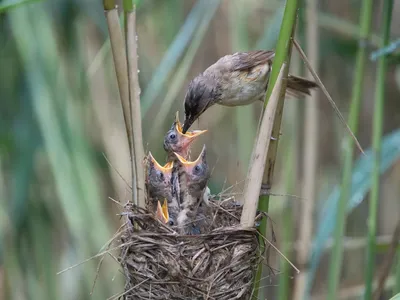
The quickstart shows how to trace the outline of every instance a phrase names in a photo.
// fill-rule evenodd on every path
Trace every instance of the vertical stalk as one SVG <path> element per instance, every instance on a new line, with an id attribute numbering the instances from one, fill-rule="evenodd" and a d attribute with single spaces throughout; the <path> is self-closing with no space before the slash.
<path id="1" fill-rule="evenodd" d="M 297 260 L 300 266 L 301 273 L 297 277 L 295 282 L 294 295 L 294 300 L 300 300 L 304 298 L 305 291 L 308 272 L 306 267 L 312 241 L 313 217 L 316 188 L 316 173 L 318 158 L 318 106 L 318 91 L 313 91 L 311 97 L 307 97 L 305 111 L 304 148 L 304 160 L 303 175 L 304 181 L 302 193 L 302 197 L 307 200 L 302 204 L 301 220 L 303 220 L 302 225 L 300 229 L 298 241 L 300 246 L 297 255 Z M 317 11 L 317 0 L 306 0 L 306 17 L 307 21 L 306 26 L 307 52 L 310 63 L 314 70 L 318 73 L 318 57 L 319 45 Z M 312 73 L 308 72 L 308 78 L 313 79 Z"/>
<path id="2" fill-rule="evenodd" d="M 338 297 L 337 293 L 342 263 L 343 251 L 343 238 L 346 221 L 346 214 L 347 200 L 349 196 L 353 164 L 354 146 L 354 140 L 348 136 L 345 142 L 344 162 L 340 197 L 338 205 L 334 238 L 335 242 L 331 253 L 329 272 L 328 299 L 332 300 Z M 360 109 L 363 84 L 364 74 L 367 56 L 366 44 L 371 34 L 371 24 L 373 0 L 365 0 L 361 9 L 360 26 L 360 41 L 357 54 L 354 78 L 348 123 L 355 136 L 358 130 L 358 121 Z"/>
<path id="3" fill-rule="evenodd" d="M 297 180 L 299 156 L 298 150 L 300 145 L 299 124 L 300 119 L 299 114 L 300 102 L 296 100 L 285 103 L 285 111 L 291 121 L 282 125 L 284 126 L 283 130 L 288 134 L 285 139 L 286 144 L 282 146 L 286 154 L 283 158 L 284 164 L 284 174 L 285 190 L 288 193 L 296 193 L 297 187 Z M 294 233 L 295 229 L 294 225 L 293 202 L 290 196 L 286 196 L 286 204 L 282 211 L 282 234 L 281 238 L 282 242 L 282 252 L 290 262 L 293 255 Z M 291 293 L 292 289 L 291 282 L 292 267 L 287 260 L 281 258 L 281 270 L 279 278 L 279 283 L 278 300 L 287 300 L 292 298 Z M 301 70 L 301 59 L 297 53 L 293 53 L 291 60 L 291 72 L 294 74 L 300 74 Z M 296 32 L 300 32 L 300 26 L 302 22 L 300 22 L 300 10 Z"/>
<path id="4" fill-rule="evenodd" d="M 142 123 L 140 103 L 140 90 L 138 74 L 137 36 L 136 29 L 136 10 L 132 0 L 124 0 L 125 24 L 126 46 L 127 63 L 128 69 L 129 93 L 129 106 L 132 134 L 131 146 L 132 168 L 132 177 L 135 173 L 136 185 L 136 192 L 137 198 L 132 201 L 137 203 L 140 207 L 145 207 L 145 196 L 144 173 L 143 163 L 144 157 L 144 153 L 142 131 Z"/>
<path id="5" fill-rule="evenodd" d="M 284 78 L 286 78 L 289 67 L 291 48 L 292 43 L 291 38 L 294 31 L 296 20 L 298 4 L 298 0 L 287 0 L 277 45 L 276 52 L 270 77 L 264 105 L 265 108 L 277 79 L 280 70 L 282 65 L 286 60 L 287 64 L 287 67 L 285 71 Z M 272 136 L 277 139 L 270 142 L 262 182 L 264 187 L 270 187 L 271 185 L 273 172 L 277 151 L 282 115 L 283 111 L 284 97 L 286 89 L 286 80 L 284 80 L 282 86 L 280 100 L 277 108 L 272 131 Z M 269 195 L 262 195 L 259 199 L 258 209 L 261 211 L 268 212 L 269 204 Z M 255 280 L 255 286 L 254 299 L 258 299 L 258 291 L 262 274 L 262 264 L 260 264 L 258 268 Z M 260 225 L 260 239 L 265 236 L 266 230 L 266 218 L 263 218 Z"/>
<path id="6" fill-rule="evenodd" d="M 113 59 L 116 74 L 122 109 L 123 113 L 129 148 L 131 156 L 131 162 L 134 163 L 133 151 L 132 147 L 133 143 L 132 130 L 132 121 L 130 117 L 129 90 L 127 63 L 124 39 L 120 25 L 118 11 L 116 7 L 115 0 L 103 0 L 103 4 L 109 32 Z M 137 193 L 136 182 L 136 169 L 132 167 L 132 192 L 134 203 L 137 204 L 137 198 L 136 191 Z"/>
<path id="7" fill-rule="evenodd" d="M 381 147 L 383 120 L 383 115 L 385 92 L 385 78 L 387 66 L 387 60 L 386 56 L 381 56 L 378 61 L 375 99 L 373 123 L 373 138 L 372 147 L 374 159 L 374 167 L 372 175 L 372 185 L 370 197 L 368 224 L 368 235 L 367 258 L 366 274 L 365 281 L 366 288 L 365 295 L 365 299 L 368 300 L 372 299 L 372 287 L 375 264 L 375 251 L 376 243 L 377 221 L 377 214 L 379 194 L 379 184 Z M 393 0 L 385 0 L 383 6 L 382 29 L 382 47 L 385 47 L 389 43 L 391 19 L 392 16 Z"/>
<path id="8" fill-rule="evenodd" d="M 112 51 L 115 69 L 122 107 L 129 145 L 131 147 L 131 123 L 129 113 L 129 102 L 128 79 L 128 74 L 126 60 L 125 45 L 119 21 L 118 11 L 115 4 L 115 0 L 104 0 L 103 3 L 109 32 Z"/>
<path id="9" fill-rule="evenodd" d="M 287 196 L 286 203 L 281 215 L 282 221 L 282 248 L 281 250 L 284 254 L 289 260 L 292 254 L 293 229 L 293 206 L 290 201 L 289 196 Z M 296 161 L 295 159 L 297 148 L 292 146 L 296 145 L 296 141 L 289 140 L 289 147 L 287 147 L 287 157 L 285 160 L 285 164 L 284 168 L 285 172 L 285 190 L 290 192 L 293 191 L 295 184 L 295 176 L 293 176 L 296 172 Z M 286 300 L 290 299 L 290 286 L 289 282 L 290 278 L 291 268 L 290 264 L 285 260 L 281 259 L 281 274 L 279 278 L 278 300 Z"/>

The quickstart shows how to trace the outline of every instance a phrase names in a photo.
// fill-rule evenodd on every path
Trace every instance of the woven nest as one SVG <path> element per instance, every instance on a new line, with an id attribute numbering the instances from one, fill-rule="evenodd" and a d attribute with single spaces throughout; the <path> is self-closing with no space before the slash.
<path id="1" fill-rule="evenodd" d="M 130 222 L 130 227 L 121 238 L 121 254 L 120 261 L 126 277 L 125 292 L 121 299 L 227 299 L 249 299 L 252 292 L 252 286 L 256 268 L 261 259 L 256 229 L 241 229 L 239 223 L 242 208 L 231 201 L 218 201 L 210 200 L 212 212 L 207 219 L 207 230 L 198 235 L 181 235 L 177 233 L 176 228 L 167 226 L 163 224 L 146 211 L 130 204 L 127 208 L 126 214 Z"/>

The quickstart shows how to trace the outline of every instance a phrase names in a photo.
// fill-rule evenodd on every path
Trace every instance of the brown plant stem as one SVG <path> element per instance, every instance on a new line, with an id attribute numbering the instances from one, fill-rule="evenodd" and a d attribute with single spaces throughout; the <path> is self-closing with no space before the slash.
<path id="1" fill-rule="evenodd" d="M 115 1 L 109 0 L 104 0 L 103 2 L 109 33 L 112 52 L 118 87 L 127 136 L 130 155 L 131 155 L 131 161 L 134 162 L 133 151 L 132 121 L 130 115 L 128 75 L 125 43 L 120 25 L 118 11 L 115 5 Z M 132 191 L 134 202 L 137 205 L 136 168 L 132 168 L 132 184 L 133 188 Z"/>
<path id="2" fill-rule="evenodd" d="M 266 159 L 271 139 L 271 135 L 282 86 L 282 79 L 285 73 L 286 65 L 282 64 L 276 83 L 273 89 L 263 116 L 254 148 L 252 154 L 251 161 L 243 194 L 244 204 L 240 222 L 243 227 L 253 227 L 255 219 L 263 174 L 266 163 Z"/>
<path id="3" fill-rule="evenodd" d="M 144 209 L 145 205 L 144 167 L 143 169 L 144 153 L 142 131 L 142 123 L 140 101 L 140 90 L 138 72 L 137 36 L 136 31 L 136 10 L 134 6 L 132 11 L 125 11 L 126 24 L 125 22 L 127 61 L 128 69 L 129 91 L 129 99 L 130 115 L 132 135 L 133 138 L 131 142 L 132 164 L 132 168 L 133 176 L 136 175 L 136 186 L 137 204 Z"/>

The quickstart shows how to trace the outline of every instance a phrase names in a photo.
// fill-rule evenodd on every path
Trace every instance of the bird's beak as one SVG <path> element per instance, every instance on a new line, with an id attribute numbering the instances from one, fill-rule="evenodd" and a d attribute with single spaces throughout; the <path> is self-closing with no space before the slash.
<path id="1" fill-rule="evenodd" d="M 196 130 L 188 132 L 187 131 L 188 127 L 185 131 L 185 127 L 182 128 L 182 126 L 179 120 L 178 112 L 177 111 L 175 123 L 176 125 L 176 129 L 179 134 L 184 136 L 185 138 L 189 140 L 193 140 L 200 135 L 206 132 L 208 131 L 206 130 Z M 189 127 L 191 124 L 188 126 Z"/>
<path id="2" fill-rule="evenodd" d="M 194 119 L 190 118 L 186 118 L 188 119 L 185 119 L 183 127 L 182 133 L 186 133 L 187 131 L 193 123 L 194 121 Z"/>
<path id="3" fill-rule="evenodd" d="M 169 221 L 169 217 L 167 200 L 165 199 L 164 198 L 164 202 L 161 206 L 160 201 L 157 201 L 157 207 L 156 216 L 159 220 L 165 224 Z"/>
<path id="4" fill-rule="evenodd" d="M 208 131 L 206 130 L 200 130 L 188 131 L 190 132 L 185 131 L 185 134 L 179 119 L 178 111 L 176 114 L 175 125 L 175 129 L 177 133 L 181 136 L 180 141 L 182 149 L 185 149 L 190 146 L 191 143 L 199 136 Z"/>
<path id="5" fill-rule="evenodd" d="M 191 173 L 192 169 L 197 165 L 205 160 L 205 153 L 206 149 L 204 144 L 202 151 L 198 157 L 195 161 L 189 161 L 177 153 L 175 151 L 174 153 L 186 171 L 187 173 Z"/>
<path id="6" fill-rule="evenodd" d="M 150 151 L 149 153 L 149 159 L 153 164 L 155 168 L 165 174 L 168 174 L 172 172 L 173 167 L 173 163 L 172 161 L 167 163 L 163 166 L 160 165 L 155 159 L 152 155 Z"/>

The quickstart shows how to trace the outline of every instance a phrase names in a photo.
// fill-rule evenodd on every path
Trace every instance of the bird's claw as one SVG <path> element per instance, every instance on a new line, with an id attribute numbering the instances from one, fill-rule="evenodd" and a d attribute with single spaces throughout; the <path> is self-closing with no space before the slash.
<path id="1" fill-rule="evenodd" d="M 260 194 L 261 196 L 270 195 L 270 186 L 267 184 L 263 184 L 261 185 Z"/>

